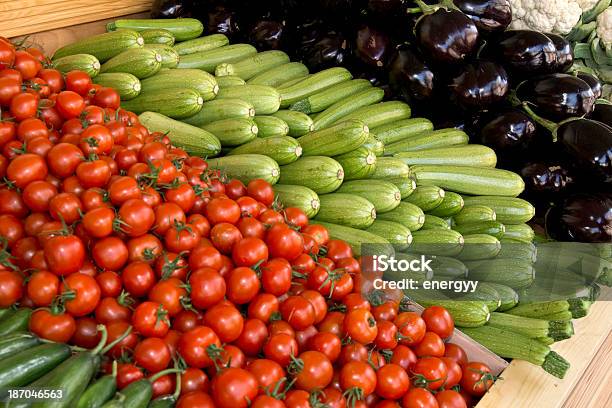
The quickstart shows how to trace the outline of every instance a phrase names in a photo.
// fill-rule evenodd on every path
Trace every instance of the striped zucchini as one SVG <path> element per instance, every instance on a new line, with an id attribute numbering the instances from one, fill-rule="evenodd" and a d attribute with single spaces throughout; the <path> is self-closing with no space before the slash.
<path id="1" fill-rule="evenodd" d="M 357 229 L 336 224 L 319 221 L 313 221 L 314 224 L 318 224 L 324 226 L 328 231 L 331 238 L 345 241 L 350 244 L 356 256 L 360 256 L 363 250 L 362 245 L 376 245 L 376 249 L 378 254 L 387 252 L 393 254 L 393 249 L 387 240 L 377 235 L 367 231 Z"/>
<path id="2" fill-rule="evenodd" d="M 215 69 L 215 76 L 221 76 L 235 75 L 246 81 L 262 73 L 279 65 L 289 63 L 289 57 L 285 52 L 277 50 L 267 50 L 269 51 L 264 51 L 234 63 L 223 63 L 218 65 Z"/>
<path id="3" fill-rule="evenodd" d="M 498 307 L 497 312 L 501 312 L 506 311 L 514 307 L 518 304 L 519 298 L 518 294 L 515 290 L 508 286 L 496 283 L 487 282 L 487 285 L 495 289 L 499 295 L 501 302 L 500 306 Z"/>
<path id="4" fill-rule="evenodd" d="M 370 133 L 366 141 L 362 146 L 370 150 L 378 157 L 383 156 L 384 152 L 384 145 L 374 134 Z"/>
<path id="5" fill-rule="evenodd" d="M 515 258 L 520 259 L 529 260 L 534 264 L 537 260 L 537 247 L 533 243 L 515 239 L 511 238 L 502 237 L 500 240 L 501 244 L 501 249 L 498 255 L 499 258 Z"/>
<path id="6" fill-rule="evenodd" d="M 334 104 L 359 92 L 367 88 L 371 88 L 371 83 L 365 79 L 357 79 L 349 81 L 344 81 L 329 87 L 306 98 L 296 102 L 290 107 L 291 110 L 301 112 L 308 114 L 321 112 Z"/>
<path id="7" fill-rule="evenodd" d="M 275 160 L 280 165 L 284 165 L 295 162 L 302 155 L 302 149 L 298 142 L 293 138 L 286 136 L 280 136 L 276 137 L 258 138 L 252 141 L 235 148 L 228 153 L 229 155 L 244 154 L 258 154 L 265 155 Z"/>
<path id="8" fill-rule="evenodd" d="M 94 78 L 99 74 L 101 66 L 99 61 L 95 56 L 87 54 L 75 54 L 55 59 L 53 62 L 53 67 L 58 70 L 63 74 L 66 74 L 71 71 L 78 70 L 86 72 L 90 77 Z"/>
<path id="9" fill-rule="evenodd" d="M 463 261 L 471 261 L 495 258 L 499 253 L 501 249 L 501 244 L 497 238 L 491 235 L 485 234 L 471 234 L 465 235 L 464 233 L 464 248 L 458 256 L 459 259 Z"/>
<path id="10" fill-rule="evenodd" d="M 458 145 L 450 147 L 436 148 L 424 150 L 399 152 L 393 155 L 399 158 L 409 165 L 417 165 L 421 164 L 430 165 L 455 165 L 485 167 L 495 167 L 497 163 L 497 157 L 494 150 L 486 146 L 474 144 Z M 393 149 L 392 144 L 388 149 Z"/>
<path id="11" fill-rule="evenodd" d="M 161 44 L 169 46 L 173 46 L 175 42 L 175 38 L 173 34 L 169 31 L 164 29 L 148 29 L 140 32 L 140 34 L 143 38 L 145 44 Z"/>
<path id="12" fill-rule="evenodd" d="M 331 125 L 340 119 L 361 108 L 381 101 L 384 96 L 384 92 L 381 88 L 370 87 L 348 98 L 340 100 L 315 116 L 313 118 L 315 130 L 323 129 Z"/>
<path id="13" fill-rule="evenodd" d="M 170 88 L 168 89 L 161 89 L 153 91 L 142 92 L 136 97 L 130 100 L 122 102 L 122 108 L 139 114 L 146 111 L 156 112 L 175 119 L 187 118 L 194 115 L 201 110 L 204 103 L 202 98 L 196 90 L 185 88 Z"/>
<path id="14" fill-rule="evenodd" d="M 173 47 L 181 56 L 217 49 L 229 45 L 229 39 L 223 34 L 218 34 L 218 33 L 201 37 L 178 43 Z"/>
<path id="15" fill-rule="evenodd" d="M 298 141 L 302 147 L 304 156 L 318 156 L 322 155 L 329 156 L 335 156 L 350 152 L 359 147 L 365 142 L 369 133 L 368 127 L 361 121 L 356 119 L 337 124 L 329 128 L 309 133 L 299 138 Z"/>
<path id="16" fill-rule="evenodd" d="M 212 74 L 217 66 L 222 63 L 229 63 L 239 61 L 249 56 L 255 55 L 257 51 L 254 47 L 248 44 L 234 44 L 216 48 L 210 49 L 182 55 L 179 62 L 178 68 L 186 68 L 201 69 Z"/>
<path id="17" fill-rule="evenodd" d="M 412 235 L 410 230 L 403 225 L 395 222 L 376 219 L 365 231 L 370 232 L 383 238 L 390 242 L 399 251 L 407 249 L 412 242 Z"/>
<path id="18" fill-rule="evenodd" d="M 294 137 L 299 137 L 304 135 L 314 130 L 313 120 L 307 115 L 301 112 L 286 110 L 281 110 L 271 115 L 282 120 L 287 124 L 289 128 L 288 135 Z"/>
<path id="19" fill-rule="evenodd" d="M 224 76 L 222 77 L 215 77 L 216 80 L 219 87 L 220 88 L 227 88 L 236 86 L 245 85 L 246 83 L 244 80 L 236 76 Z"/>
<path id="20" fill-rule="evenodd" d="M 115 89 L 119 94 L 122 100 L 129 100 L 139 95 L 141 91 L 141 83 L 139 79 L 133 75 L 128 73 L 109 73 L 101 74 L 93 78 L 93 82 L 104 87 L 110 87 Z"/>
<path id="21" fill-rule="evenodd" d="M 458 213 L 463 209 L 464 205 L 464 200 L 462 196 L 456 193 L 452 192 L 445 192 L 444 197 L 442 201 L 439 205 L 428 212 L 432 215 L 440 217 L 449 217 L 454 215 Z"/>
<path id="22" fill-rule="evenodd" d="M 401 195 L 399 189 L 393 183 L 383 180 L 353 180 L 344 182 L 337 191 L 339 193 L 352 194 L 360 196 L 371 202 L 374 206 L 378 214 L 390 211 L 398 207 L 401 202 Z"/>
<path id="23" fill-rule="evenodd" d="M 277 88 L 288 81 L 302 79 L 308 75 L 308 68 L 303 64 L 299 62 L 290 62 L 267 70 L 249 79 L 247 83 L 254 85 L 262 85 L 271 86 Z"/>
<path id="24" fill-rule="evenodd" d="M 378 157 L 376 164 L 375 171 L 368 177 L 371 179 L 381 179 L 389 181 L 396 185 L 400 190 L 403 199 L 411 195 L 416 187 L 416 182 L 412 179 L 410 170 L 408 166 L 400 160 L 390 157 Z"/>
<path id="25" fill-rule="evenodd" d="M 258 136 L 261 138 L 274 137 L 285 136 L 289 133 L 289 128 L 286 122 L 279 118 L 272 116 L 261 115 L 263 116 L 255 116 L 253 119 L 258 126 L 259 130 Z"/>
<path id="26" fill-rule="evenodd" d="M 464 166 L 447 166 L 425 165 L 419 165 L 410 167 L 416 178 L 417 184 L 430 185 L 437 185 L 443 189 L 465 194 L 507 196 L 514 197 L 520 194 L 524 189 L 525 185 L 523 179 L 515 173 L 506 170 L 491 168 L 483 168 Z"/>
<path id="27" fill-rule="evenodd" d="M 161 44 L 145 44 L 144 48 L 152 50 L 158 53 L 161 57 L 161 67 L 171 69 L 176 68 L 179 62 L 179 56 L 177 52 L 170 46 Z"/>
<path id="28" fill-rule="evenodd" d="M 414 232 L 422 228 L 425 220 L 425 216 L 422 210 L 418 207 L 412 204 L 404 202 L 402 202 L 394 209 L 384 213 L 377 214 L 378 219 L 400 223 L 409 229 Z"/>
<path id="29" fill-rule="evenodd" d="M 216 99 L 211 101 L 206 102 L 198 113 L 183 120 L 185 122 L 195 126 L 202 126 L 217 121 L 225 119 L 237 118 L 252 119 L 255 115 L 255 109 L 251 103 L 238 99 Z"/>
<path id="30" fill-rule="evenodd" d="M 140 123 L 152 132 L 159 132 L 168 135 L 173 144 L 185 150 L 190 154 L 203 157 L 213 156 L 219 153 L 221 149 L 221 145 L 219 141 L 215 136 L 204 130 L 182 122 L 177 121 L 155 112 L 145 112 L 139 115 Z"/>
<path id="31" fill-rule="evenodd" d="M 436 256 L 431 262 L 430 266 L 434 272 L 434 276 L 438 278 L 445 278 L 462 279 L 467 277 L 468 270 L 464 263 L 454 257 Z"/>
<path id="32" fill-rule="evenodd" d="M 142 48 L 144 44 L 144 39 L 137 31 L 131 30 L 121 30 L 121 31 L 105 33 L 88 37 L 60 48 L 54 54 L 52 59 L 54 60 L 71 55 L 80 54 L 87 54 L 95 56 L 101 63 L 106 61 L 118 55 L 127 50 L 132 49 Z"/>
<path id="33" fill-rule="evenodd" d="M 396 154 L 406 152 L 413 152 L 418 151 L 419 153 L 424 150 L 464 145 L 468 145 L 469 137 L 464 131 L 457 129 L 440 129 L 428 132 L 424 132 L 409 138 L 393 143 L 385 145 L 385 154 Z M 414 157 L 414 155 L 408 155 L 408 157 Z"/>
<path id="34" fill-rule="evenodd" d="M 332 193 L 330 194 L 324 194 L 319 196 L 320 202 L 320 208 L 314 220 L 333 223 L 346 226 L 360 229 L 364 229 L 370 226 L 376 218 L 376 211 L 373 204 L 363 197 L 351 194 L 339 193 Z"/>
<path id="35" fill-rule="evenodd" d="M 203 24 L 198 20 L 194 18 L 179 18 L 175 19 L 121 19 L 108 23 L 106 27 L 107 31 L 122 31 L 127 29 L 131 30 L 142 31 L 152 29 L 164 29 L 171 32 L 177 41 L 184 41 L 199 37 L 202 33 L 204 29 Z"/>
<path id="36" fill-rule="evenodd" d="M 424 118 L 413 118 L 411 119 L 406 119 L 395 121 L 376 127 L 371 130 L 384 144 L 391 144 L 412 137 L 421 133 L 433 131 L 433 126 L 432 122 Z"/>
<path id="37" fill-rule="evenodd" d="M 159 72 L 161 68 L 162 56 L 154 50 L 142 48 L 136 48 L 127 50 L 111 58 L 102 65 L 100 71 L 101 73 L 114 72 L 125 72 L 130 73 L 141 79 L 149 77 Z"/>
<path id="38" fill-rule="evenodd" d="M 318 194 L 312 190 L 304 186 L 275 184 L 274 191 L 279 201 L 285 208 L 290 207 L 296 207 L 302 209 L 309 218 L 313 218 L 318 213 L 320 206 L 320 202 Z"/>
<path id="39" fill-rule="evenodd" d="M 279 88 L 282 100 L 281 105 L 284 109 L 290 106 L 294 103 L 318 92 L 328 87 L 338 83 L 352 79 L 352 74 L 344 68 L 340 67 L 333 67 L 314 74 L 294 85 L 283 88 Z"/>
<path id="40" fill-rule="evenodd" d="M 524 224 L 507 224 L 503 238 L 511 238 L 513 239 L 531 243 L 535 237 L 535 233 L 532 228 L 528 225 L 523 223 Z"/>
<path id="41" fill-rule="evenodd" d="M 215 135 L 220 141 L 223 147 L 228 147 L 239 146 L 249 142 L 257 138 L 258 130 L 257 124 L 252 119 L 236 118 L 226 119 L 210 123 L 202 126 L 203 129 Z"/>
<path id="42" fill-rule="evenodd" d="M 213 169 L 219 169 L 230 178 L 235 178 L 246 184 L 250 181 L 256 179 L 263 179 L 271 184 L 275 184 L 279 179 L 280 170 L 278 165 L 274 160 L 267 156 L 255 154 L 245 154 L 243 155 L 235 155 L 212 159 L 208 160 L 209 167 Z"/>
<path id="43" fill-rule="evenodd" d="M 532 285 L 535 279 L 535 270 L 531 262 L 519 259 L 513 259 L 498 258 L 494 259 L 465 262 L 469 270 L 468 275 L 469 279 L 497 283 L 509 286 L 516 290 L 527 288 Z"/>
<path id="44" fill-rule="evenodd" d="M 441 204 L 445 196 L 445 191 L 437 186 L 422 185 L 424 186 L 417 186 L 417 187 L 410 196 L 404 200 L 420 207 L 424 212 L 430 211 L 434 209 Z"/>
<path id="45" fill-rule="evenodd" d="M 246 85 L 232 87 L 220 90 L 217 96 L 218 99 L 241 99 L 251 103 L 254 107 L 257 115 L 270 115 L 278 111 L 280 104 L 280 94 L 273 87 L 258 85 Z"/>
<path id="46" fill-rule="evenodd" d="M 344 172 L 341 165 L 332 158 L 324 156 L 310 156 L 308 157 L 303 157 L 293 163 L 283 166 L 281 170 L 280 180 L 280 184 L 302 185 L 311 189 L 320 194 L 330 193 L 338 189 L 344 178 Z"/>
<path id="47" fill-rule="evenodd" d="M 399 101 L 388 101 L 360 108 L 347 115 L 340 118 L 333 123 L 338 123 L 353 119 L 358 119 L 363 121 L 368 127 L 373 128 L 377 127 L 400 120 L 408 119 L 411 114 L 411 109 L 406 103 Z"/>
<path id="48" fill-rule="evenodd" d="M 199 92 L 204 101 L 208 101 L 214 99 L 219 92 L 219 88 L 215 77 L 206 72 L 195 69 L 182 69 L 180 70 L 163 70 L 153 77 L 147 78 L 142 81 L 142 88 L 144 92 L 157 91 L 172 88 L 191 88 Z"/>
<path id="49" fill-rule="evenodd" d="M 445 219 L 429 214 L 425 214 L 425 219 L 424 223 L 422 227 L 423 230 L 432 229 L 451 229 L 451 227 Z"/>
<path id="50" fill-rule="evenodd" d="M 478 282 L 477 286 L 476 286 L 474 291 L 462 294 L 455 298 L 456 300 L 465 301 L 480 301 L 484 302 L 487 306 L 490 312 L 494 312 L 500 307 L 501 303 L 501 299 L 495 288 L 489 286 L 487 282 Z M 489 320 L 489 325 L 492 320 Z"/>
<path id="51" fill-rule="evenodd" d="M 496 221 L 496 214 L 494 210 L 488 206 L 475 204 L 472 205 L 468 204 L 458 213 L 454 215 L 454 220 L 457 225 L 463 224 L 474 223 L 492 221 Z"/>
<path id="52" fill-rule="evenodd" d="M 279 90 L 290 87 L 303 81 L 311 77 L 312 75 L 313 74 L 309 74 L 304 76 L 294 78 L 290 80 L 283 82 L 277 86 L 274 87 Z"/>
<path id="53" fill-rule="evenodd" d="M 425 230 L 413 231 L 413 242 L 410 249 L 411 252 L 428 255 L 456 256 L 461 252 L 464 246 L 464 238 L 459 232 L 448 229 L 431 229 L 429 230 Z"/>
<path id="54" fill-rule="evenodd" d="M 497 220 L 505 224 L 521 224 L 530 220 L 535 214 L 535 209 L 533 205 L 527 201 L 519 198 L 507 197 L 501 197 L 492 194 L 487 196 L 487 195 L 472 197 L 464 197 L 466 205 L 484 205 L 493 209 L 497 216 Z"/>
<path id="55" fill-rule="evenodd" d="M 472 234 L 487 234 L 499 239 L 504 235 L 505 229 L 505 225 L 497 221 L 479 221 L 481 222 L 468 223 L 464 223 L 453 226 L 455 230 L 465 235 Z"/>
<path id="56" fill-rule="evenodd" d="M 374 153 L 368 148 L 362 146 L 347 153 L 333 157 L 342 165 L 344 172 L 344 176 L 345 180 L 356 180 L 370 177 L 375 171 L 378 159 Z"/>

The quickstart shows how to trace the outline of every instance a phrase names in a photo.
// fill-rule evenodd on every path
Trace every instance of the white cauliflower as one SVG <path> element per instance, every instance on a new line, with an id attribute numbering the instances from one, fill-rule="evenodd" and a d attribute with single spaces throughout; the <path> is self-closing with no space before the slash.
<path id="1" fill-rule="evenodd" d="M 576 0 L 582 11 L 585 12 L 590 10 L 594 7 L 596 6 L 599 1 L 600 0 Z"/>
<path id="2" fill-rule="evenodd" d="M 579 22 L 582 12 L 582 10 L 577 0 L 509 0 L 512 10 L 513 16 L 513 20 L 509 27 L 512 29 L 529 29 L 544 32 L 551 32 L 561 34 L 566 34 L 570 32 L 575 25 Z M 584 3 L 590 0 L 581 0 Z"/>
<path id="3" fill-rule="evenodd" d="M 612 7 L 609 7 L 597 16 L 597 36 L 599 37 L 601 45 L 607 49 L 612 48 Z"/>

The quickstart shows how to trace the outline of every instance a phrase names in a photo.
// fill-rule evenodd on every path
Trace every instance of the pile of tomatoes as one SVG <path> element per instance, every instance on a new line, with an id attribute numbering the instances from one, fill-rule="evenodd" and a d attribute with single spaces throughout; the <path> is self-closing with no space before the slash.
<path id="1" fill-rule="evenodd" d="M 118 360 L 118 388 L 177 364 L 182 369 L 180 407 L 260 408 L 297 407 L 467 407 L 473 396 L 482 396 L 493 381 L 488 366 L 468 361 L 463 348 L 444 341 L 451 337 L 455 325 L 446 309 L 431 306 L 421 314 L 406 310 L 396 293 L 362 292 L 368 280 L 347 242 L 331 239 L 324 227 L 312 224 L 300 209 L 277 207 L 272 186 L 261 179 L 244 184 L 208 168 L 206 161 L 172 146 L 167 135 L 149 133 L 134 114 L 120 109 L 120 98 L 115 90 L 94 85 L 86 73 L 75 71 L 63 76 L 36 50 L 18 50 L 0 38 L 0 180 L 0 233 L 2 244 L 0 259 L 0 307 L 19 306 L 34 308 L 29 330 L 46 339 L 92 348 L 99 340 L 98 324 L 105 324 L 109 343 L 125 336 L 108 354 L 108 361 Z M 173 393 L 176 383 L 171 373 L 154 381 L 154 396 Z"/>

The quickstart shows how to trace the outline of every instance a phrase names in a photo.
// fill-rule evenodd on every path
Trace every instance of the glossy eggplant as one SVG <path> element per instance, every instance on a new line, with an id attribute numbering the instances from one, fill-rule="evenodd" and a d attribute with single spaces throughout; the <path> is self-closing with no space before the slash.
<path id="1" fill-rule="evenodd" d="M 191 17 L 193 13 L 195 4 L 193 0 L 156 0 L 153 4 L 151 12 L 151 18 L 174 18 Z"/>
<path id="2" fill-rule="evenodd" d="M 478 42 L 478 30 L 472 20 L 460 11 L 451 9 L 440 8 L 431 14 L 425 14 L 417 23 L 415 29 L 415 35 L 419 46 L 426 55 L 433 61 L 440 64 L 455 64 L 463 62 L 466 58 L 476 53 Z"/>
<path id="3" fill-rule="evenodd" d="M 207 33 L 210 34 L 218 33 L 226 35 L 230 40 L 235 41 L 240 40 L 241 30 L 241 26 L 237 12 L 227 7 L 220 5 L 213 7 L 204 14 L 201 18 L 202 19 Z"/>
<path id="4" fill-rule="evenodd" d="M 580 193 L 570 196 L 558 205 L 552 207 L 546 217 L 546 225 L 547 233 L 555 239 L 562 241 L 571 241 L 595 243 L 612 243 L 612 193 Z"/>
<path id="5" fill-rule="evenodd" d="M 542 194 L 557 194 L 565 191 L 573 184 L 574 179 L 569 170 L 560 163 L 553 164 L 541 162 L 529 162 L 519 171 L 525 182 L 526 189 L 529 193 L 541 195 Z"/>
<path id="6" fill-rule="evenodd" d="M 344 65 L 350 57 L 351 52 L 349 47 L 349 43 L 343 35 L 334 31 L 329 31 L 315 42 L 301 47 L 298 51 L 303 63 L 313 72 L 332 67 Z"/>
<path id="7" fill-rule="evenodd" d="M 409 103 L 413 101 L 422 101 L 431 97 L 434 89 L 434 73 L 410 47 L 406 45 L 401 45 L 397 50 L 389 66 L 389 83 L 394 93 L 399 97 Z"/>
<path id="8" fill-rule="evenodd" d="M 611 127 L 612 127 L 612 105 L 603 103 L 596 103 L 593 111 L 589 117 L 590 119 L 598 121 L 603 123 Z"/>
<path id="9" fill-rule="evenodd" d="M 368 0 L 366 8 L 368 14 L 377 17 L 388 18 L 392 18 L 399 14 L 406 13 L 402 8 L 406 5 L 406 0 Z"/>
<path id="10" fill-rule="evenodd" d="M 391 41 L 388 35 L 383 31 L 365 24 L 359 28 L 356 33 L 354 54 L 357 58 L 367 65 L 379 68 L 381 68 L 385 66 L 391 53 Z"/>
<path id="11" fill-rule="evenodd" d="M 583 72 L 579 72 L 576 76 L 586 82 L 590 87 L 596 99 L 602 97 L 602 87 L 601 83 L 598 78 L 593 75 Z M 612 116 L 607 119 L 612 122 Z M 600 119 L 593 119 L 602 121 Z"/>
<path id="12" fill-rule="evenodd" d="M 483 125 L 480 132 L 480 142 L 494 149 L 500 158 L 512 156 L 526 151 L 536 134 L 536 123 L 527 115 L 519 110 L 513 109 L 496 115 L 496 116 Z"/>
<path id="13" fill-rule="evenodd" d="M 453 79 L 452 83 L 449 86 L 455 101 L 464 108 L 470 110 L 484 110 L 503 100 L 509 90 L 508 75 L 502 66 L 496 63 L 487 61 L 479 61 L 472 64 L 468 64 L 462 69 L 462 73 Z"/>
<path id="14" fill-rule="evenodd" d="M 249 31 L 248 37 L 250 43 L 260 51 L 271 50 L 278 50 L 283 48 L 285 44 L 285 38 L 287 35 L 287 31 L 285 26 L 282 22 L 271 20 L 258 20 Z"/>
<path id="15" fill-rule="evenodd" d="M 475 23 L 480 32 L 500 32 L 505 30 L 512 20 L 512 10 L 508 0 L 453 0 L 453 3 Z"/>
<path id="16" fill-rule="evenodd" d="M 555 45 L 556 53 L 555 72 L 560 72 L 560 73 L 568 71 L 573 64 L 574 59 L 572 46 L 571 46 L 570 42 L 563 37 L 557 34 L 551 33 L 544 33 L 553 43 Z"/>
<path id="17" fill-rule="evenodd" d="M 517 96 L 521 102 L 526 102 L 530 104 L 535 113 L 547 119 L 555 121 L 560 121 L 570 117 L 581 116 L 591 113 L 596 99 L 589 85 L 583 80 L 572 75 L 559 73 L 536 77 L 522 82 L 517 88 Z"/>

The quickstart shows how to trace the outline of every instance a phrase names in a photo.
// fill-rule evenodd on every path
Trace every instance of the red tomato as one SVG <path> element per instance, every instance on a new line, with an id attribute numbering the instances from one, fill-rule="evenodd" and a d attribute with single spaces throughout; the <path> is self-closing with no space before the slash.
<path id="1" fill-rule="evenodd" d="M 73 235 L 60 235 L 52 238 L 45 242 L 44 247 L 44 255 L 46 263 L 48 264 L 49 270 L 57 275 L 65 276 L 79 271 L 85 260 L 85 248 L 82 241 L 77 237 Z"/>
<path id="2" fill-rule="evenodd" d="M 425 335 L 426 325 L 424 321 L 417 313 L 411 312 L 401 312 L 394 320 L 395 325 L 397 326 L 401 335 L 400 343 L 409 346 L 413 346 L 421 342 Z"/>
<path id="3" fill-rule="evenodd" d="M 167 312 L 161 304 L 154 302 L 147 301 L 138 305 L 135 309 L 132 316 L 132 323 L 136 331 L 146 337 L 163 337 L 169 329 L 169 323 L 167 317 Z"/>
<path id="4" fill-rule="evenodd" d="M 424 388 L 411 388 L 402 398 L 402 408 L 440 408 L 434 396 L 431 392 Z"/>
<path id="5" fill-rule="evenodd" d="M 435 398 L 438 403 L 439 408 L 467 408 L 467 405 L 461 394 L 453 390 L 444 390 L 436 394 Z"/>
<path id="6" fill-rule="evenodd" d="M 231 343 L 239 338 L 244 328 L 244 319 L 237 308 L 227 302 L 227 304 L 222 302 L 208 309 L 204 315 L 204 324 L 213 329 L 223 343 Z"/>
<path id="7" fill-rule="evenodd" d="M 343 332 L 352 339 L 364 345 L 371 343 L 375 340 L 378 333 L 378 328 L 375 320 L 370 311 L 365 309 L 353 309 L 346 313 L 343 324 Z"/>
<path id="8" fill-rule="evenodd" d="M 177 401 L 176 408 L 215 408 L 215 404 L 212 398 L 207 393 L 200 391 L 192 391 L 181 396 Z"/>
<path id="9" fill-rule="evenodd" d="M 227 287 L 226 297 L 232 302 L 236 304 L 245 304 L 251 301 L 256 296 L 260 289 L 260 282 L 256 272 L 253 269 L 245 267 L 239 267 L 232 270 L 226 279 Z"/>
<path id="10" fill-rule="evenodd" d="M 376 391 L 377 395 L 383 398 L 395 400 L 401 398 L 408 390 L 410 386 L 410 379 L 407 372 L 400 366 L 395 364 L 387 364 L 377 370 L 377 380 Z"/>
<path id="11" fill-rule="evenodd" d="M 67 73 L 65 77 L 66 86 L 66 90 L 75 92 L 83 97 L 87 95 L 91 88 L 93 84 L 90 76 L 86 72 L 80 71 L 75 70 Z"/>
<path id="12" fill-rule="evenodd" d="M 285 376 L 285 373 L 282 367 L 275 361 L 267 359 L 257 359 L 248 364 L 247 369 L 255 378 L 259 386 L 260 393 L 272 392 L 274 389 Z"/>
<path id="13" fill-rule="evenodd" d="M 134 361 L 141 367 L 152 373 L 155 373 L 167 368 L 171 360 L 171 356 L 169 348 L 162 339 L 153 337 L 144 339 L 137 345 L 134 351 Z"/>
<path id="14" fill-rule="evenodd" d="M 198 326 L 187 332 L 183 333 L 179 341 L 178 350 L 180 354 L 189 366 L 199 368 L 207 368 L 213 364 L 207 349 L 211 346 L 221 347 L 221 343 L 218 337 L 212 329 L 206 326 Z"/>
<path id="15" fill-rule="evenodd" d="M 300 354 L 298 358 L 302 362 L 302 367 L 298 374 L 295 377 L 295 388 L 300 390 L 311 391 L 324 388 L 331 382 L 333 375 L 333 368 L 331 363 L 328 358 L 324 354 L 317 351 L 307 351 Z"/>
<path id="16" fill-rule="evenodd" d="M 445 343 L 445 351 L 444 356 L 450 358 L 454 360 L 463 368 L 468 362 L 467 354 L 462 347 L 457 345 L 453 343 Z"/>
<path id="17" fill-rule="evenodd" d="M 258 392 L 258 386 L 256 378 L 248 371 L 240 368 L 229 368 L 222 371 L 216 376 L 212 382 L 211 392 L 216 406 L 220 408 L 248 408 L 249 402 L 254 400 Z"/>
<path id="18" fill-rule="evenodd" d="M 460 383 L 461 387 L 470 394 L 477 397 L 484 395 L 490 388 L 493 384 L 495 378 L 492 374 L 489 367 L 486 364 L 478 362 L 470 362 L 463 367 L 462 377 Z"/>
<path id="19" fill-rule="evenodd" d="M 55 314 L 48 310 L 44 309 L 39 309 L 32 313 L 29 324 L 29 330 L 42 338 L 53 341 L 63 343 L 67 343 L 72 337 L 76 330 L 76 324 L 74 319 L 71 315 L 64 313 L 59 313 Z"/>
<path id="20" fill-rule="evenodd" d="M 0 270 L 0 307 L 4 308 L 9 307 L 21 299 L 23 292 L 23 278 L 19 273 L 6 270 Z"/>
<path id="21" fill-rule="evenodd" d="M 287 366 L 291 361 L 292 356 L 298 355 L 298 344 L 294 337 L 288 334 L 280 333 L 271 335 L 263 348 L 264 355 L 269 359 L 275 361 L 283 367 Z"/>
<path id="22" fill-rule="evenodd" d="M 288 261 L 292 261 L 298 257 L 302 252 L 303 246 L 303 237 L 296 231 L 284 224 L 276 224 L 268 230 L 266 238 L 266 243 L 268 246 L 270 255 L 275 258 L 278 257 L 287 259 Z"/>
<path id="23" fill-rule="evenodd" d="M 414 349 L 416 355 L 420 357 L 425 356 L 441 357 L 444 356 L 445 348 L 444 342 L 442 340 L 436 333 L 432 332 L 426 332 L 422 340 Z"/>
<path id="24" fill-rule="evenodd" d="M 347 396 L 349 402 L 361 399 L 370 395 L 376 390 L 377 382 L 377 376 L 376 372 L 369 363 L 360 361 L 351 361 L 342 366 L 340 370 L 340 386 Z"/>
<path id="25" fill-rule="evenodd" d="M 98 304 L 101 296 L 100 289 L 96 281 L 93 277 L 80 273 L 75 273 L 65 277 L 63 285 L 62 294 L 67 300 L 65 304 L 66 311 L 72 315 L 79 317 L 92 313 Z"/>
<path id="26" fill-rule="evenodd" d="M 412 372 L 414 376 L 413 379 L 414 384 L 418 386 L 426 387 L 431 390 L 438 390 L 445 382 L 447 377 L 448 369 L 442 360 L 436 357 L 424 357 L 417 360 L 417 361 L 412 368 Z"/>
<path id="27" fill-rule="evenodd" d="M 64 91 L 57 94 L 56 104 L 56 108 L 61 116 L 66 119 L 77 118 L 85 108 L 85 103 L 82 97 L 76 93 L 71 91 Z"/>
<path id="28" fill-rule="evenodd" d="M 315 309 L 310 301 L 301 296 L 290 296 L 280 304 L 280 310 L 283 320 L 287 321 L 295 330 L 303 330 L 314 324 L 315 320 Z"/>
<path id="29" fill-rule="evenodd" d="M 449 312 L 444 308 L 440 306 L 431 306 L 424 310 L 421 316 L 426 324 L 428 331 L 433 332 L 440 336 L 443 339 L 447 339 L 452 335 L 454 328 L 454 322 Z"/>

